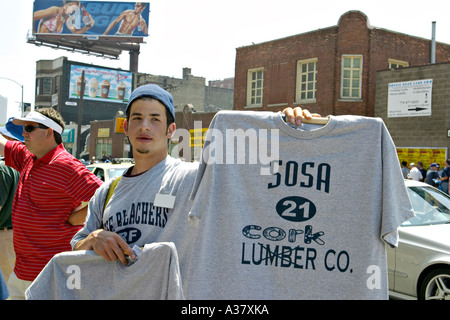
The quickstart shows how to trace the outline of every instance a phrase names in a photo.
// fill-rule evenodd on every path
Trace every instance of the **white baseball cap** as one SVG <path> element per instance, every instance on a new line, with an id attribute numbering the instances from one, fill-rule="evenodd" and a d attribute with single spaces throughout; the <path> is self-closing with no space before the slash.
<path id="1" fill-rule="evenodd" d="M 28 122 L 34 122 L 42 124 L 52 129 L 62 135 L 63 129 L 61 126 L 51 119 L 40 113 L 35 111 L 31 111 L 26 117 L 18 118 L 13 119 L 13 123 L 17 125 L 21 125 L 25 126 L 27 121 Z"/>

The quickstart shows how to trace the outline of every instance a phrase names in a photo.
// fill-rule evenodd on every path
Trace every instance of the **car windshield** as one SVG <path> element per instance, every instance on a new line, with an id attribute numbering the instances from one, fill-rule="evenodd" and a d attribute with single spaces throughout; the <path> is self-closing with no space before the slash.
<path id="1" fill-rule="evenodd" d="M 108 171 L 108 178 L 110 179 L 115 178 L 123 174 L 123 172 L 129 167 L 119 167 L 117 168 L 109 168 Z"/>
<path id="2" fill-rule="evenodd" d="M 434 188 L 428 187 L 411 186 L 407 188 L 410 200 L 416 216 L 403 223 L 402 226 L 411 226 L 437 224 L 450 223 L 450 197 Z"/>

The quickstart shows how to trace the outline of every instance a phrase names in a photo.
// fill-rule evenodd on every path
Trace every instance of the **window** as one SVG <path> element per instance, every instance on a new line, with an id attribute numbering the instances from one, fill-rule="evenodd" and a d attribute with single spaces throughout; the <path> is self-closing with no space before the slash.
<path id="1" fill-rule="evenodd" d="M 104 169 L 102 168 L 95 168 L 94 174 L 101 180 L 104 181 L 105 179 Z"/>
<path id="2" fill-rule="evenodd" d="M 57 93 L 59 92 L 59 86 L 60 76 L 56 76 L 55 78 L 54 85 L 54 91 L 52 92 Z"/>
<path id="3" fill-rule="evenodd" d="M 409 66 L 409 63 L 405 61 L 403 61 L 392 59 L 388 59 L 388 65 L 389 69 L 397 69 L 407 67 Z"/>
<path id="4" fill-rule="evenodd" d="M 264 71 L 263 67 L 258 69 L 252 69 L 248 71 L 247 95 L 247 106 L 262 106 L 263 90 L 264 75 Z"/>
<path id="5" fill-rule="evenodd" d="M 107 157 L 111 156 L 112 152 L 112 138 L 97 138 L 96 145 L 96 158 L 99 159 L 105 156 Z"/>
<path id="6" fill-rule="evenodd" d="M 341 85 L 341 98 L 354 99 L 361 99 L 361 87 L 362 65 L 362 56 L 343 56 L 342 62 Z"/>
<path id="7" fill-rule="evenodd" d="M 316 97 L 317 75 L 317 58 L 313 59 L 297 61 L 297 79 L 296 102 L 315 102 Z"/>
<path id="8" fill-rule="evenodd" d="M 124 137 L 123 146 L 124 146 L 123 148 L 123 152 L 122 157 L 124 158 L 128 158 L 129 156 L 129 152 L 131 151 L 131 147 L 127 136 Z"/>
<path id="9" fill-rule="evenodd" d="M 42 90 L 42 94 L 52 94 L 52 78 L 48 77 L 43 77 L 45 78 L 42 78 L 43 83 Z"/>
<path id="10" fill-rule="evenodd" d="M 41 82 L 40 80 L 42 79 L 36 79 L 36 95 L 40 95 L 41 94 L 40 92 L 41 86 Z"/>

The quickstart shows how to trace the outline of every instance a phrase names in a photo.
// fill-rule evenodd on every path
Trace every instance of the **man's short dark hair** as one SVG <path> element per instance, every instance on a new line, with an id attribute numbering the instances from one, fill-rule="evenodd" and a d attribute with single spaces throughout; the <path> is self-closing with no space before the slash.
<path id="1" fill-rule="evenodd" d="M 61 126 L 62 130 L 64 131 L 65 126 L 64 121 L 62 117 L 55 109 L 51 108 L 41 108 L 36 110 L 36 111 L 49 118 Z M 62 138 L 61 134 L 60 134 L 54 130 L 53 131 L 55 140 L 58 145 L 62 143 Z"/>

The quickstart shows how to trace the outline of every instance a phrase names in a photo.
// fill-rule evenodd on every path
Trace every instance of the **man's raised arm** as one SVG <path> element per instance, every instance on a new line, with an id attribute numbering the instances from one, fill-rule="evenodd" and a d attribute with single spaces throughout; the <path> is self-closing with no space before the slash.
<path id="1" fill-rule="evenodd" d="M 0 133 L 0 155 L 4 156 L 5 150 L 5 148 L 6 142 L 9 140 L 5 139 Z"/>

